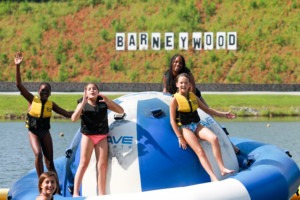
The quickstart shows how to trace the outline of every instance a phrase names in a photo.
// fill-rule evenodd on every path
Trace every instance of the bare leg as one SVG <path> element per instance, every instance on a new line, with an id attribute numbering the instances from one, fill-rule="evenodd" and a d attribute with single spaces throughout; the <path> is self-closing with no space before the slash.
<path id="1" fill-rule="evenodd" d="M 35 157 L 35 166 L 38 177 L 44 172 L 44 170 L 42 158 L 42 153 L 40 141 L 38 137 L 34 134 L 30 132 L 29 133 L 28 135 L 31 146 L 32 149 Z"/>
<path id="2" fill-rule="evenodd" d="M 81 144 L 80 162 L 75 176 L 74 185 L 74 190 L 73 197 L 78 197 L 79 195 L 80 186 L 82 181 L 82 179 L 87 168 L 93 151 L 93 145 L 92 141 L 88 137 L 83 134 L 82 133 Z"/>
<path id="3" fill-rule="evenodd" d="M 213 153 L 219 167 L 221 172 L 222 177 L 223 176 L 234 172 L 234 170 L 232 170 L 225 168 L 222 157 L 220 146 L 218 138 L 211 130 L 207 128 L 202 126 L 203 125 L 198 125 L 196 132 L 198 132 L 198 134 L 200 138 L 201 139 L 209 142 L 212 146 Z"/>
<path id="4" fill-rule="evenodd" d="M 49 132 L 46 134 L 40 139 L 41 143 L 41 147 L 43 152 L 45 164 L 48 170 L 54 172 L 58 176 L 56 171 L 53 159 L 53 145 L 52 138 L 50 132 Z M 60 186 L 58 182 L 57 185 L 57 193 L 60 194 Z"/>
<path id="5" fill-rule="evenodd" d="M 105 139 L 101 140 L 95 147 L 95 151 L 97 163 L 97 171 L 98 175 L 97 179 L 98 187 L 98 195 L 105 195 L 106 191 L 106 175 L 107 171 L 108 153 L 108 145 L 106 137 Z"/>
<path id="6" fill-rule="evenodd" d="M 191 131 L 189 129 L 183 128 L 183 134 L 184 138 L 188 144 L 196 154 L 201 164 L 210 177 L 211 179 L 211 181 L 218 181 L 218 179 L 213 171 L 208 159 L 205 153 L 198 140 L 198 137 Z"/>
<path id="7" fill-rule="evenodd" d="M 46 166 L 48 170 L 48 171 L 52 171 L 56 173 L 56 170 L 54 165 L 53 156 L 53 145 L 52 138 L 50 133 L 48 133 L 42 137 L 41 140 L 41 145 L 43 153 Z"/>

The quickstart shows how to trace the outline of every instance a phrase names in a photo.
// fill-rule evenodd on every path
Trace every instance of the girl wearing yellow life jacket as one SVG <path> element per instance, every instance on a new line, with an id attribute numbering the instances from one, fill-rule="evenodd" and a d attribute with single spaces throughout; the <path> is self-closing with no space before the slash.
<path id="1" fill-rule="evenodd" d="M 211 181 L 218 181 L 218 179 L 213 171 L 211 166 L 205 153 L 198 140 L 199 139 L 207 141 L 211 144 L 213 151 L 214 156 L 220 169 L 222 175 L 233 173 L 234 171 L 226 168 L 224 165 L 221 153 L 219 142 L 217 136 L 209 129 L 205 127 L 200 124 L 200 119 L 197 112 L 197 108 L 199 108 L 211 115 L 215 115 L 220 117 L 224 117 L 232 119 L 235 118 L 235 115 L 229 112 L 221 112 L 208 107 L 203 104 L 200 100 L 193 92 L 189 92 L 191 84 L 189 75 L 185 73 L 177 75 L 176 82 L 177 92 L 174 96 L 170 103 L 170 122 L 173 129 L 175 133 L 178 138 L 179 143 L 179 147 L 186 149 L 188 144 L 198 157 L 203 167 L 211 178 Z"/>
<path id="2" fill-rule="evenodd" d="M 50 121 L 52 110 L 61 115 L 65 117 L 70 118 L 73 112 L 69 112 L 60 107 L 53 102 L 48 100 L 48 98 L 51 94 L 51 87 L 49 83 L 44 82 L 40 84 L 38 92 L 39 96 L 35 96 L 28 91 L 23 85 L 21 80 L 20 69 L 20 65 L 23 59 L 21 52 L 18 52 L 15 57 L 14 61 L 16 66 L 16 85 L 19 90 L 21 94 L 29 103 L 29 110 L 27 114 L 26 125 L 29 131 L 28 135 L 33 152 L 35 156 L 35 164 L 37 175 L 40 176 L 44 172 L 43 161 L 43 155 L 45 162 L 48 171 L 52 171 L 56 173 L 56 171 L 53 160 L 53 145 L 51 136 L 49 131 L 50 127 Z"/>
<path id="3" fill-rule="evenodd" d="M 202 103 L 208 107 L 210 107 L 209 106 L 203 97 L 200 90 L 196 87 L 195 79 L 192 73 L 188 67 L 186 65 L 185 59 L 183 55 L 177 54 L 176 54 L 171 58 L 168 70 L 164 72 L 163 79 L 163 92 L 166 93 L 175 94 L 177 91 L 176 82 L 176 78 L 178 74 L 185 73 L 189 75 L 190 79 L 190 91 L 192 91 L 199 98 Z M 239 152 L 239 148 L 232 143 L 231 143 L 236 154 L 240 153 Z M 229 134 L 225 127 L 221 127 L 228 136 Z"/>

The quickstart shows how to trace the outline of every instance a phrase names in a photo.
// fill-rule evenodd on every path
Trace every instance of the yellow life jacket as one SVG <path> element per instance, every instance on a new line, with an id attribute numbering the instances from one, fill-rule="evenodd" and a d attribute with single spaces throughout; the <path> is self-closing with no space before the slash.
<path id="1" fill-rule="evenodd" d="M 178 111 L 181 112 L 195 112 L 193 111 L 197 110 L 198 106 L 197 98 L 195 94 L 191 92 L 189 92 L 189 99 L 188 99 L 182 95 L 178 93 L 175 93 L 174 96 L 176 99 L 178 103 Z"/>
<path id="2" fill-rule="evenodd" d="M 175 93 L 174 96 L 178 104 L 177 111 L 176 115 L 178 116 L 176 118 L 178 126 L 186 125 L 191 123 L 194 122 L 196 123 L 200 121 L 200 118 L 197 111 L 198 105 L 197 97 L 194 93 L 190 92 L 189 91 L 188 99 L 184 96 L 178 93 Z"/>
<path id="3" fill-rule="evenodd" d="M 49 101 L 49 100 L 43 105 L 40 99 L 41 98 L 39 98 L 35 96 L 31 104 L 30 110 L 29 110 L 28 114 L 32 116 L 32 117 L 39 118 L 47 118 L 51 117 L 52 113 L 52 109 L 53 105 L 52 101 Z"/>
<path id="4" fill-rule="evenodd" d="M 35 132 L 39 130 L 49 130 L 50 128 L 50 120 L 52 113 L 53 102 L 51 101 L 47 101 L 43 104 L 39 98 L 35 96 L 28 111 L 26 121 L 26 127 L 33 132 Z"/>

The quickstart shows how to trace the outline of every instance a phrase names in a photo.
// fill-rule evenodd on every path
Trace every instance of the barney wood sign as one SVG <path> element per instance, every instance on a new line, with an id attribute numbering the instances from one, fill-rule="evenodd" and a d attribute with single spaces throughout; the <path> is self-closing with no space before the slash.
<path id="1" fill-rule="evenodd" d="M 194 32 L 190 34 L 186 32 L 180 32 L 177 36 L 172 32 L 167 32 L 163 34 L 157 32 L 149 34 L 144 32 L 142 33 L 138 33 L 134 32 L 126 33 L 116 33 L 115 42 L 117 51 L 130 50 L 130 51 L 141 50 L 173 50 L 176 48 L 182 50 L 188 50 L 190 46 L 195 50 L 209 50 L 218 49 L 237 50 L 237 32 L 217 32 L 215 36 L 213 32 Z M 178 46 L 175 48 L 175 40 L 179 41 L 178 42 Z"/>

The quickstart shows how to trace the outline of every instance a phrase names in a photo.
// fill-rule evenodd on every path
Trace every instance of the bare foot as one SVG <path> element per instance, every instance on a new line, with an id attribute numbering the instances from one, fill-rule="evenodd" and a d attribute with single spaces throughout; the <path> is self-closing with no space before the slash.
<path id="1" fill-rule="evenodd" d="M 79 197 L 79 195 L 77 194 L 73 194 L 73 197 Z"/>
<path id="2" fill-rule="evenodd" d="M 222 177 L 223 176 L 229 174 L 234 173 L 234 170 L 229 170 L 231 169 L 224 168 L 221 172 Z"/>

